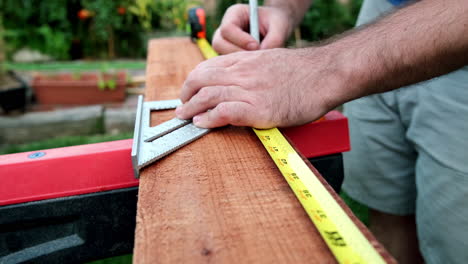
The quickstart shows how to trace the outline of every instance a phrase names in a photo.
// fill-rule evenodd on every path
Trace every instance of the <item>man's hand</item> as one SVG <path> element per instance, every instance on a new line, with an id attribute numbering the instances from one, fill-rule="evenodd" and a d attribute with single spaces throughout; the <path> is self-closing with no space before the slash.
<path id="1" fill-rule="evenodd" d="M 181 99 L 185 103 L 176 110 L 177 117 L 184 119 L 193 118 L 195 125 L 202 127 L 212 127 L 223 126 L 228 124 L 261 128 L 296 125 L 315 120 L 338 105 L 366 95 L 387 91 L 445 74 L 468 64 L 468 2 L 464 0 L 427 0 L 416 2 L 372 24 L 348 33 L 322 46 L 296 50 L 276 49 L 236 53 L 211 59 L 200 64 L 188 77 L 182 89 Z M 278 3 L 290 3 L 278 0 Z"/>
<path id="2" fill-rule="evenodd" d="M 340 76 L 334 69 L 335 63 L 319 47 L 305 50 L 276 49 L 250 52 L 240 52 L 211 59 L 200 64 L 189 75 L 182 89 L 181 99 L 184 104 L 176 109 L 177 118 L 186 119 L 192 118 L 196 126 L 208 128 L 223 126 L 229 124 L 239 126 L 250 126 L 258 128 L 269 128 L 277 126 L 281 127 L 302 124 L 317 119 L 336 105 L 329 101 L 327 96 L 334 86 L 339 86 Z"/>
<path id="3" fill-rule="evenodd" d="M 293 23 L 286 9 L 275 7 L 258 7 L 259 19 L 259 30 L 263 39 L 260 45 L 248 32 L 249 24 L 249 6 L 244 4 L 238 4 L 230 7 L 226 12 L 220 26 L 216 31 L 213 38 L 213 47 L 219 54 L 226 54 L 238 51 L 242 51 L 264 49 L 282 47 L 293 30 Z"/>

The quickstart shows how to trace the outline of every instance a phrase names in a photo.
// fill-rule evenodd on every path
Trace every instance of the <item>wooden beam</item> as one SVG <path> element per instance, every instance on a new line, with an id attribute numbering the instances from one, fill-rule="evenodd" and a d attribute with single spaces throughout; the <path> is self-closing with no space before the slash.
<path id="1" fill-rule="evenodd" d="M 222 263 L 336 263 L 335 259 L 263 147 L 250 128 L 232 127 L 225 127 L 214 130 L 204 137 L 157 162 L 141 173 L 135 240 L 134 263 L 199 263 L 203 262 Z M 187 38 L 171 38 L 150 41 L 148 58 L 146 90 L 146 100 L 160 100 L 177 98 L 185 77 L 203 59 L 197 47 Z M 162 113 L 153 114 L 152 123 L 157 124 L 174 117 L 173 110 Z M 361 223 L 360 227 L 371 237 Z M 374 244 L 378 244 L 372 237 Z"/>

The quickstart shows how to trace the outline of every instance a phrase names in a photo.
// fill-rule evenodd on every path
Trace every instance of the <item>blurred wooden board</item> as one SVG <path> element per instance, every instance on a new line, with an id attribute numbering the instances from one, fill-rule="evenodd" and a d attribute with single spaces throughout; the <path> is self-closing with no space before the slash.
<path id="1" fill-rule="evenodd" d="M 204 137 L 166 157 L 141 172 L 134 254 L 134 263 L 307 263 L 336 263 L 335 259 L 318 233 L 266 151 L 250 128 L 226 127 L 212 131 Z M 169 38 L 150 41 L 149 46 L 145 100 L 161 100 L 178 98 L 180 88 L 187 75 L 203 58 L 198 49 L 188 38 Z M 173 111 L 152 114 L 152 123 L 157 124 L 174 117 Z M 360 224 L 360 228 L 372 239 L 365 227 Z"/>

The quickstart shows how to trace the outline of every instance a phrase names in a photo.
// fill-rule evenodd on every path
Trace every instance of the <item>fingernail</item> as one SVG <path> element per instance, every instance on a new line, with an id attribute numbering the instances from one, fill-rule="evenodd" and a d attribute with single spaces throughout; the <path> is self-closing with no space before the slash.
<path id="1" fill-rule="evenodd" d="M 200 121 L 200 116 L 194 116 L 192 120 L 195 125 L 198 126 L 198 124 Z"/>
<path id="2" fill-rule="evenodd" d="M 247 50 L 254 50 L 258 49 L 258 44 L 256 42 L 252 42 L 247 45 Z"/>

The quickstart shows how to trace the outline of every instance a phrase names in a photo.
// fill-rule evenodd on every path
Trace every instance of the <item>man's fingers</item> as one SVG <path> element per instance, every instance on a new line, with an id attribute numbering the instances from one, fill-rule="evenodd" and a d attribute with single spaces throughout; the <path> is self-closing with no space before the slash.
<path id="1" fill-rule="evenodd" d="M 219 127 L 231 124 L 237 126 L 251 126 L 256 122 L 250 117 L 254 116 L 255 108 L 251 105 L 247 103 L 243 102 L 224 102 L 219 104 L 213 109 L 211 111 L 200 114 L 194 117 L 193 121 L 196 126 L 206 128 L 210 128 Z"/>
<path id="2" fill-rule="evenodd" d="M 227 54 L 239 51 L 243 51 L 245 49 L 242 49 L 239 47 L 225 40 L 220 34 L 218 29 L 215 34 L 213 38 L 213 49 L 220 54 Z"/>
<path id="3" fill-rule="evenodd" d="M 220 30 L 220 34 L 223 39 L 232 44 L 242 49 L 247 50 L 255 50 L 259 49 L 259 44 L 250 34 L 246 32 L 238 25 L 232 23 L 228 23 L 221 26 Z"/>
<path id="4" fill-rule="evenodd" d="M 259 49 L 260 45 L 247 31 L 249 23 L 249 9 L 248 5 L 242 4 L 237 4 L 229 7 L 223 18 L 220 28 L 215 33 L 213 40 L 213 48 L 220 53 L 225 54 L 242 50 L 255 50 Z"/>
<path id="5" fill-rule="evenodd" d="M 193 70 L 188 76 L 182 87 L 180 99 L 184 103 L 186 102 L 199 91 L 202 87 L 211 86 L 229 85 L 229 81 L 230 79 L 226 73 L 226 69 L 223 67 L 211 66 L 211 64 L 202 63 Z"/>
<path id="6" fill-rule="evenodd" d="M 278 48 L 283 47 L 286 40 L 286 35 L 287 30 L 286 26 L 278 23 L 273 23 L 267 29 L 267 33 L 262 41 L 261 46 L 260 44 L 260 49 L 265 49 Z"/>
<path id="7" fill-rule="evenodd" d="M 188 102 L 183 105 L 179 106 L 176 110 L 176 114 L 178 118 L 183 119 L 187 119 L 191 118 L 196 115 L 206 111 L 213 108 L 220 103 L 226 101 L 241 101 L 243 100 L 242 96 L 244 92 L 241 88 L 234 86 L 212 86 L 210 87 L 205 87 L 199 90 L 199 92 L 192 97 Z"/>

